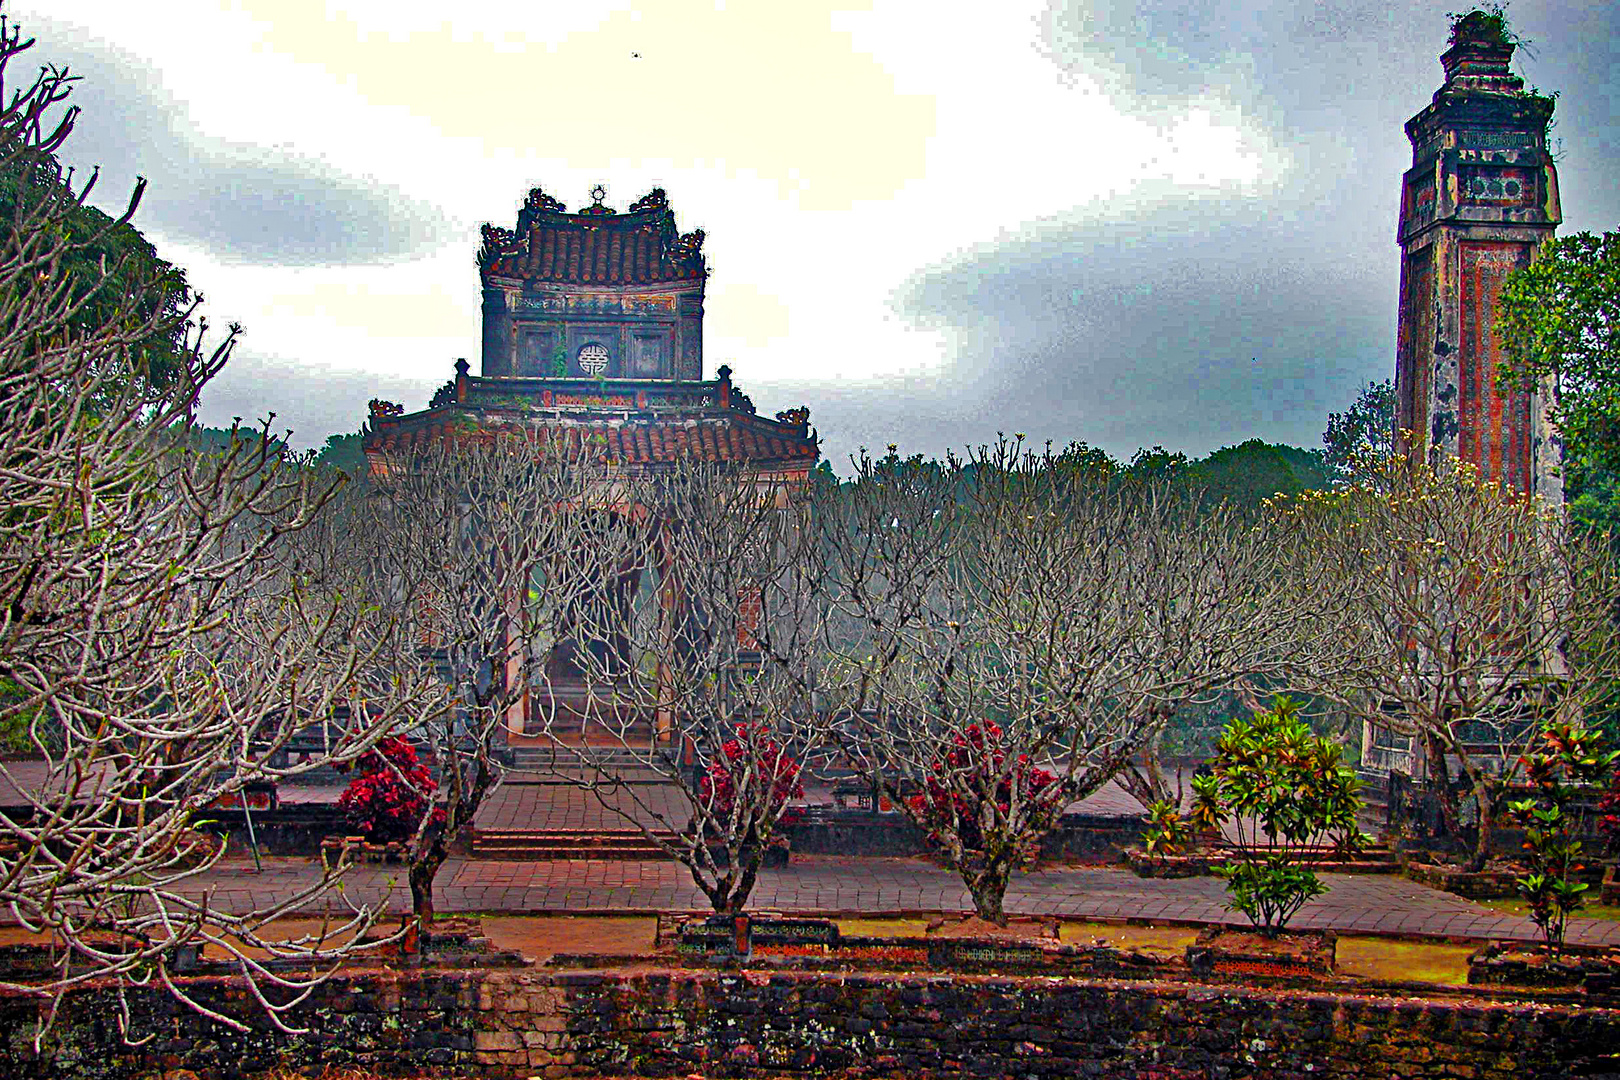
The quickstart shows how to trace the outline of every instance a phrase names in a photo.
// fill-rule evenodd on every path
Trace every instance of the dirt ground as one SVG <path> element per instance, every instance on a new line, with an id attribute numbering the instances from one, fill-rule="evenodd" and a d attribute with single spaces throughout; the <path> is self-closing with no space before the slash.
<path id="1" fill-rule="evenodd" d="M 1159 956 L 1179 956 L 1198 934 L 1196 927 L 1118 925 L 1070 920 L 1015 920 L 1003 929 L 976 919 L 838 919 L 840 930 L 844 935 L 890 937 L 964 937 L 985 936 L 1052 941 L 1055 924 L 1057 941 L 1067 944 L 1102 944 Z M 480 919 L 482 929 L 496 947 L 513 950 L 539 963 L 558 953 L 586 953 L 628 957 L 657 955 L 655 917 L 585 916 L 493 916 Z M 1476 945 L 1408 941 L 1368 936 L 1340 935 L 1337 945 L 1337 969 L 1343 974 L 1394 982 L 1420 982 L 1456 986 L 1466 985 L 1468 956 L 1480 947 Z M 287 938 L 322 932 L 319 919 L 282 920 L 261 931 L 261 936 Z M 13 925 L 0 925 L 0 945 L 43 943 L 46 939 Z M 210 945 L 205 955 L 223 958 L 226 952 Z M 373 932 L 388 932 L 394 928 L 386 923 Z"/>
<path id="2" fill-rule="evenodd" d="M 529 959 L 541 962 L 556 953 L 585 953 L 624 956 L 646 955 L 653 952 L 657 925 L 655 917 L 557 916 L 485 916 L 481 920 L 484 933 L 497 948 L 516 950 Z"/>

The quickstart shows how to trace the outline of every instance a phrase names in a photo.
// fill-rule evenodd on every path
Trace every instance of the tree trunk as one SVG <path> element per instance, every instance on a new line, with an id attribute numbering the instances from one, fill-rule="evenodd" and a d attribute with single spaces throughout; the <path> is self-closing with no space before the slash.
<path id="1" fill-rule="evenodd" d="M 1181 790 L 1172 793 L 1160 765 L 1160 752 L 1162 741 L 1162 731 L 1157 731 L 1141 750 L 1140 763 L 1127 761 L 1116 777 L 1121 786 L 1145 809 L 1151 809 L 1152 805 L 1161 801 L 1171 802 L 1179 807 Z"/>
<path id="2" fill-rule="evenodd" d="M 408 878 L 412 896 L 413 913 L 419 918 L 424 926 L 434 918 L 433 885 L 437 873 L 448 856 L 441 836 L 429 842 L 425 850 L 413 856 L 409 866 Z"/>
<path id="3" fill-rule="evenodd" d="M 728 910 L 732 914 L 740 914 L 744 909 L 749 899 L 756 880 L 757 872 L 763 856 L 763 848 L 756 848 L 752 851 L 744 853 L 742 857 L 744 862 L 730 897 Z"/>
<path id="4" fill-rule="evenodd" d="M 1483 870 L 1489 858 L 1495 814 L 1495 793 L 1486 776 L 1469 774 L 1473 784 L 1473 796 L 1477 809 L 1477 831 L 1473 854 L 1464 868 L 1469 872 L 1477 873 Z"/>
<path id="5" fill-rule="evenodd" d="M 998 926 L 1006 927 L 1008 920 L 1003 908 L 1004 896 L 1009 882 L 1011 870 L 1010 864 L 1002 860 L 993 860 L 986 868 L 971 877 L 967 882 L 978 916 Z"/>
<path id="6" fill-rule="evenodd" d="M 1451 785 L 1443 744 L 1432 733 L 1423 735 L 1429 784 L 1440 804 L 1443 824 L 1449 836 L 1461 840 L 1463 836 L 1460 819 L 1460 808 L 1458 798 Z"/>

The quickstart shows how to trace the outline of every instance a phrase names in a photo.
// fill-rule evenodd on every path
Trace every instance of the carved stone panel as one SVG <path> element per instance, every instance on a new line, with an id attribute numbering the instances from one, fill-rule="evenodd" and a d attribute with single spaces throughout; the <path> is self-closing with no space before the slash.
<path id="1" fill-rule="evenodd" d="M 1535 206 L 1538 201 L 1538 169 L 1489 165 L 1461 165 L 1459 169 L 1459 196 L 1466 204 L 1499 207 Z"/>
<path id="2" fill-rule="evenodd" d="M 555 374 L 553 363 L 560 341 L 559 327 L 551 326 L 536 327 L 524 326 L 521 333 L 517 374 L 525 376 L 546 376 Z"/>
<path id="3" fill-rule="evenodd" d="M 1433 244 L 1412 252 L 1402 263 L 1397 343 L 1397 381 L 1398 385 L 1397 430 L 1413 430 L 1420 438 L 1429 435 L 1429 396 L 1431 384 L 1430 358 L 1434 347 L 1434 317 Z"/>
<path id="4" fill-rule="evenodd" d="M 639 378 L 655 378 L 667 376 L 668 332 L 657 333 L 635 333 L 631 340 L 631 366 L 630 375 Z"/>
<path id="5" fill-rule="evenodd" d="M 588 377 L 620 377 L 622 373 L 622 347 L 620 327 L 611 323 L 571 324 L 567 327 L 568 375 Z"/>

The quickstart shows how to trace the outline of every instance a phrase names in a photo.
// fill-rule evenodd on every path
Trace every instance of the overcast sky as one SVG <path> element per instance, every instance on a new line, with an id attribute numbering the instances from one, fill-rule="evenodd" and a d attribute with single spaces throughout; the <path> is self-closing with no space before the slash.
<path id="1" fill-rule="evenodd" d="M 93 202 L 120 210 L 138 173 L 151 182 L 135 223 L 206 297 L 209 318 L 247 328 L 236 358 L 203 398 L 205 423 L 274 413 L 304 446 L 358 427 L 373 396 L 421 408 L 461 355 L 478 364 L 478 223 L 512 226 L 522 196 L 537 183 L 576 210 L 599 181 L 619 210 L 654 186 L 666 187 L 681 229 L 705 228 L 710 267 L 704 375 L 726 362 L 764 414 L 804 403 L 838 472 L 858 445 L 937 455 L 1019 430 L 1038 440 L 1085 440 L 1121 457 L 1155 444 L 1197 455 L 1253 437 L 1310 447 L 1363 383 L 1393 375 L 1399 179 L 1411 156 L 1401 126 L 1437 89 L 1452 0 L 1309 3 L 1279 0 L 1130 4 L 1096 0 L 828 3 L 813 0 L 569 1 L 259 0 L 12 0 L 5 11 L 39 41 L 28 66 L 55 61 L 84 76 L 73 97 L 84 108 L 65 160 L 103 169 Z M 1515 64 L 1533 86 L 1557 92 L 1565 232 L 1620 227 L 1620 4 L 1515 1 L 1510 24 L 1533 45 Z"/>

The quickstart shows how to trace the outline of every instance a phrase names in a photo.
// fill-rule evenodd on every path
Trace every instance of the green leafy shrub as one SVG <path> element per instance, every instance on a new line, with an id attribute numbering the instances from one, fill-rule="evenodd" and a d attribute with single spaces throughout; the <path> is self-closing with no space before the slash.
<path id="1" fill-rule="evenodd" d="M 1187 821 L 1180 814 L 1178 809 L 1173 803 L 1161 800 L 1148 807 L 1148 822 L 1143 834 L 1143 847 L 1147 854 L 1163 857 L 1180 854 L 1187 850 L 1192 841 L 1192 834 Z"/>
<path id="2" fill-rule="evenodd" d="M 1525 848 L 1529 853 L 1529 874 L 1515 881 L 1517 889 L 1530 905 L 1532 920 L 1540 927 L 1548 946 L 1555 951 L 1562 947 L 1569 915 L 1582 906 L 1588 885 L 1572 878 L 1583 868 L 1583 842 L 1579 839 L 1585 816 L 1576 799 L 1580 788 L 1601 785 L 1613 776 L 1620 750 L 1606 750 L 1600 732 L 1569 723 L 1549 722 L 1543 726 L 1536 749 L 1520 758 L 1536 795 L 1508 804 L 1509 815 L 1526 830 Z"/>
<path id="3" fill-rule="evenodd" d="M 1309 866 L 1322 852 L 1355 849 L 1363 840 L 1355 818 L 1361 806 L 1359 778 L 1341 761 L 1342 747 L 1313 733 L 1300 717 L 1298 703 L 1279 695 L 1269 711 L 1257 712 L 1251 720 L 1233 719 L 1219 738 L 1210 774 L 1193 779 L 1194 805 L 1191 820 L 1201 828 L 1230 828 L 1236 858 L 1214 871 L 1226 879 L 1230 909 L 1240 911 L 1267 935 L 1275 936 L 1306 902 L 1328 890 Z"/>

